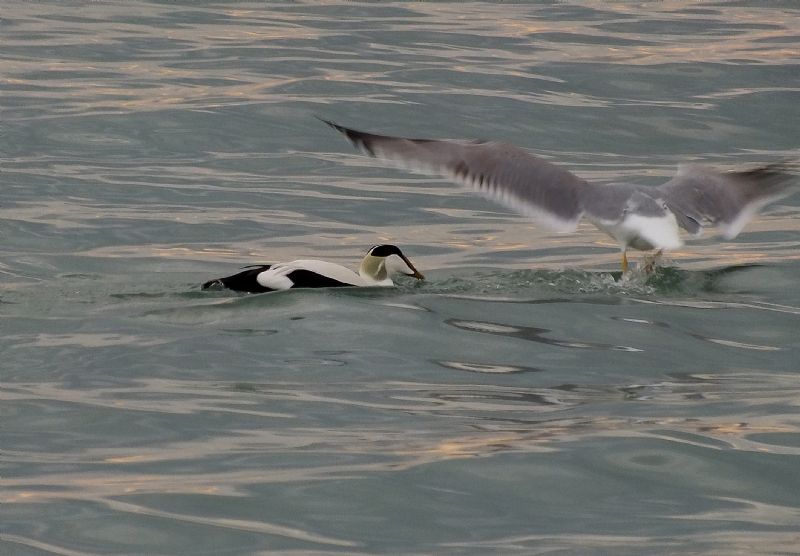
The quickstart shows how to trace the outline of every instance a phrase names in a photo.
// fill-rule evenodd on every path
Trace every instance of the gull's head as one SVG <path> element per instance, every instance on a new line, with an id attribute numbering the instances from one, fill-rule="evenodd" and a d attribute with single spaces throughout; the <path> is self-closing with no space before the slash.
<path id="1" fill-rule="evenodd" d="M 391 277 L 400 274 L 422 280 L 424 277 L 396 245 L 382 244 L 370 248 L 361 263 L 359 273 L 365 279 L 378 283 L 386 283 L 391 284 Z"/>
<path id="2" fill-rule="evenodd" d="M 661 249 L 671 250 L 681 247 L 683 243 L 680 237 L 676 218 L 665 202 L 640 192 L 636 192 L 629 197 L 623 209 L 620 226 L 625 243 L 635 249 L 644 250 Z"/>

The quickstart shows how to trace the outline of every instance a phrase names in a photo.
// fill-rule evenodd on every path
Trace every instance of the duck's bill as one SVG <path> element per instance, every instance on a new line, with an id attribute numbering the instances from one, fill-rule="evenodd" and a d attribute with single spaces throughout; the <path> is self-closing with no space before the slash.
<path id="1" fill-rule="evenodd" d="M 402 254 L 402 258 L 406 264 L 414 273 L 405 273 L 409 276 L 415 278 L 419 280 L 423 280 L 424 276 L 417 270 L 408 258 L 403 255 Z"/>

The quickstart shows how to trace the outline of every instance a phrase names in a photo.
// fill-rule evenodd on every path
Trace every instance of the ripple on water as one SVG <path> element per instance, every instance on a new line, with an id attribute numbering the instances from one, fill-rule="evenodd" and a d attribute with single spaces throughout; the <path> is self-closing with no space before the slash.
<path id="1" fill-rule="evenodd" d="M 553 346 L 580 349 L 591 349 L 615 351 L 638 352 L 643 351 L 635 347 L 594 342 L 551 338 L 546 335 L 552 331 L 547 329 L 527 326 L 513 326 L 488 322 L 459 320 L 453 319 L 445 322 L 459 329 L 471 331 L 517 338 Z"/>
<path id="2" fill-rule="evenodd" d="M 542 369 L 531 367 L 527 367 L 515 365 L 489 364 L 484 364 L 471 362 L 447 360 L 434 361 L 443 367 L 460 371 L 490 374 L 503 374 L 533 372 L 541 372 Z"/>
<path id="3" fill-rule="evenodd" d="M 798 512 L 798 254 L 796 198 L 771 207 L 734 242 L 696 241 L 651 275 L 618 273 L 616 248 L 594 231 L 554 237 L 443 182 L 386 170 L 322 129 L 311 113 L 402 135 L 497 138 L 530 148 L 594 181 L 663 182 L 679 161 L 700 158 L 721 166 L 797 157 L 796 74 L 800 16 L 792 1 L 717 3 L 271 3 L 104 3 L 3 1 L 0 96 L 2 161 L 0 347 L 0 553 L 544 553 L 796 553 Z M 429 279 L 388 289 L 304 291 L 257 295 L 199 291 L 198 284 L 240 263 L 307 257 L 347 261 L 376 241 L 400 243 Z"/>

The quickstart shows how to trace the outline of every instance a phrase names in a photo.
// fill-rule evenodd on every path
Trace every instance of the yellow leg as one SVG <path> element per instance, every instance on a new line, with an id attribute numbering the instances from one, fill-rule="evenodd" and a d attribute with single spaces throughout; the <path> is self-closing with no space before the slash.
<path id="1" fill-rule="evenodd" d="M 628 265 L 628 261 L 625 249 L 622 253 L 622 270 L 623 274 L 628 272 L 629 264 Z"/>

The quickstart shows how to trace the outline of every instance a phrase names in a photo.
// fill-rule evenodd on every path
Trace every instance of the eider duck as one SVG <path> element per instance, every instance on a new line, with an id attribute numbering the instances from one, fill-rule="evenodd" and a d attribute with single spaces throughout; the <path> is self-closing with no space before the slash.
<path id="1" fill-rule="evenodd" d="M 419 279 L 425 278 L 396 245 L 382 244 L 370 248 L 361 263 L 358 273 L 336 263 L 317 260 L 296 260 L 291 262 L 248 266 L 243 271 L 233 275 L 208 281 L 202 285 L 202 289 L 220 287 L 242 292 L 258 293 L 298 288 L 393 286 L 392 276 L 402 274 Z"/>

